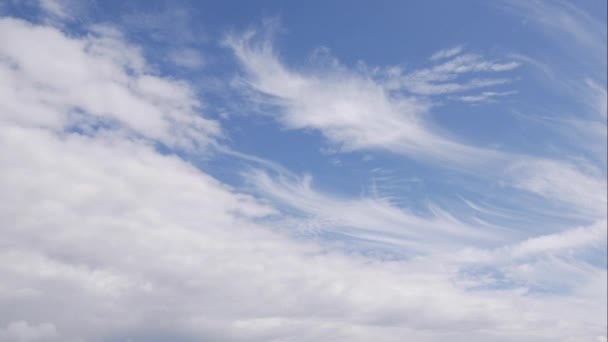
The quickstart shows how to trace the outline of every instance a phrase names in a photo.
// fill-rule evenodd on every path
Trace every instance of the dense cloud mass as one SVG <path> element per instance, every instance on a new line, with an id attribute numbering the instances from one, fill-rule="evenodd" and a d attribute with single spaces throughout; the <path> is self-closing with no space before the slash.
<path id="1" fill-rule="evenodd" d="M 188 158 L 219 154 L 227 136 L 220 120 L 209 116 L 191 83 L 159 72 L 138 45 L 127 40 L 119 28 L 108 24 L 88 26 L 83 34 L 71 34 L 60 26 L 3 16 L 0 22 L 0 341 L 524 341 L 606 341 L 606 266 L 597 261 L 606 251 L 606 171 L 591 163 L 527 156 L 471 146 L 432 129 L 423 116 L 431 107 L 429 97 L 488 87 L 502 80 L 494 75 L 519 69 L 520 62 L 487 60 L 455 46 L 431 56 L 432 66 L 414 71 L 368 74 L 337 66 L 323 74 L 291 71 L 278 59 L 267 41 L 255 46 L 246 34 L 223 41 L 243 68 L 242 86 L 280 108 L 274 118 L 287 129 L 315 129 L 344 151 L 378 149 L 435 163 L 466 164 L 465 160 L 478 159 L 480 163 L 465 172 L 500 169 L 505 186 L 566 207 L 585 222 L 565 229 L 540 229 L 522 234 L 482 219 L 468 220 L 436 207 L 431 215 L 422 215 L 379 197 L 346 198 L 316 189 L 308 177 L 298 177 L 271 163 L 260 161 L 241 173 L 248 187 L 231 186 Z M 308 225 L 316 221 L 323 230 L 408 251 L 406 257 L 388 258 L 381 254 L 367 254 L 284 233 L 284 227 Z M 175 55 L 174 63 L 190 69 L 204 64 L 198 54 Z M 487 72 L 488 78 L 450 86 L 462 73 Z M 487 98 L 509 94 L 484 93 Z M 483 214 L 486 209 L 470 205 Z"/>

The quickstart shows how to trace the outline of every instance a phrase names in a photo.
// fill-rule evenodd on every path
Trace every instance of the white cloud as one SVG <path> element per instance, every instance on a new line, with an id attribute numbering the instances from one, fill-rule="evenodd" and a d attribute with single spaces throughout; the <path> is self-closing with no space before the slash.
<path id="1" fill-rule="evenodd" d="M 180 67 L 192 69 L 199 69 L 205 65 L 205 60 L 202 55 L 198 50 L 189 48 L 185 48 L 171 52 L 168 57 L 171 62 Z"/>
<path id="2" fill-rule="evenodd" d="M 580 163 L 578 167 L 570 163 L 539 159 L 533 160 L 528 159 L 513 163 L 506 172 L 512 177 L 513 184 L 517 187 L 544 197 L 550 200 L 567 204 L 569 211 L 584 213 L 586 217 L 600 219 L 606 217 L 607 205 L 607 183 L 602 171 L 584 163 Z"/>
<path id="3" fill-rule="evenodd" d="M 406 260 L 387 261 L 333 251 L 310 241 L 294 240 L 274 232 L 264 223 L 280 213 L 269 201 L 276 198 L 304 211 L 322 215 L 340 213 L 349 225 L 400 233 L 402 226 L 411 224 L 419 236 L 426 225 L 438 235 L 473 233 L 445 214 L 437 211 L 438 220 L 421 220 L 380 201 L 350 201 L 314 192 L 306 183 L 262 183 L 263 191 L 272 195 L 265 200 L 235 190 L 175 155 L 158 153 L 153 144 L 202 151 L 221 133 L 218 124 L 199 114 L 200 105 L 187 84 L 152 74 L 140 52 L 109 27 L 97 27 L 88 35 L 72 38 L 59 30 L 12 19 L 0 20 L 0 229 L 3 238 L 0 253 L 0 318 L 0 337 L 12 340 L 168 340 L 259 341 L 295 339 L 299 341 L 401 341 L 405 339 L 423 341 L 463 340 L 480 341 L 591 339 L 606 332 L 602 270 L 578 267 L 573 271 L 560 261 L 542 258 L 544 268 L 514 263 L 506 268 L 516 279 L 543 281 L 537 276 L 548 269 L 577 275 L 577 282 L 568 284 L 569 294 L 527 296 L 525 291 L 493 289 L 476 290 L 465 284 L 469 277 L 461 272 L 466 264 L 423 255 Z M 274 77 L 257 80 L 259 88 L 293 102 L 290 114 L 310 113 L 313 118 L 289 117 L 282 118 L 299 127 L 329 127 L 325 134 L 341 143 L 358 136 L 361 130 L 368 135 L 353 146 L 384 142 L 375 135 L 395 125 L 416 137 L 400 137 L 392 143 L 435 142 L 417 121 L 416 111 L 401 107 L 417 101 L 390 97 L 373 82 L 345 75 L 352 83 L 321 83 L 287 71 L 280 65 L 253 53 L 251 62 L 256 68 L 269 69 Z M 309 108 L 296 93 L 301 91 L 320 102 Z M 330 104 L 333 119 L 315 113 Z M 323 96 L 329 89 L 338 93 L 338 99 Z M 380 123 L 366 132 L 364 121 Z M 364 106 L 362 112 L 348 101 Z"/>
<path id="4" fill-rule="evenodd" d="M 194 18 L 194 14 L 198 11 L 196 7 L 184 2 L 180 3 L 170 2 L 165 3 L 159 3 L 158 6 L 148 6 L 143 3 L 131 3 L 124 7 L 120 14 L 120 19 L 121 25 L 126 32 L 142 35 L 160 44 L 166 44 L 166 47 L 174 48 L 178 49 L 187 46 L 196 46 L 208 39 L 207 33 L 201 28 L 205 25 Z"/>
<path id="5" fill-rule="evenodd" d="M 463 49 L 461 46 L 458 46 L 453 48 L 442 50 L 441 50 L 433 54 L 430 58 L 431 61 L 434 61 L 451 57 L 461 53 Z"/>
<path id="6" fill-rule="evenodd" d="M 597 169 L 591 173 L 572 166 L 568 162 L 499 151 L 488 148 L 480 148 L 460 142 L 437 132 L 432 123 L 426 121 L 424 113 L 429 110 L 429 104 L 416 97 L 407 97 L 387 90 L 388 85 L 334 63 L 327 69 L 300 72 L 289 68 L 280 61 L 269 40 L 259 40 L 255 32 L 251 31 L 239 36 L 231 36 L 226 40 L 246 72 L 245 85 L 259 94 L 253 100 L 276 107 L 268 110 L 283 126 L 293 129 L 316 129 L 342 151 L 383 149 L 417 159 L 437 163 L 486 178 L 490 175 L 498 182 L 543 196 L 549 202 L 566 203 L 573 206 L 571 212 L 586 214 L 592 213 L 594 218 L 604 216 L 605 193 L 595 187 L 606 185 Z M 401 70 L 389 71 L 395 81 L 404 82 L 392 87 L 431 87 L 429 93 L 435 92 L 435 87 L 446 87 L 445 91 L 462 91 L 468 84 L 454 84 L 455 89 L 448 89 L 451 85 L 445 82 L 461 74 L 476 72 L 496 73 L 514 69 L 520 65 L 516 62 L 497 63 L 488 61 L 476 55 L 464 54 L 427 69 L 417 70 L 403 76 Z M 483 86 L 504 80 L 492 78 L 487 80 L 472 79 L 471 83 L 481 82 Z M 512 94 L 509 92 L 486 92 L 485 98 Z M 466 97 L 463 100 L 480 100 Z"/>
<path id="7" fill-rule="evenodd" d="M 477 95 L 469 95 L 453 97 L 453 99 L 468 103 L 473 103 L 486 102 L 493 101 L 492 98 L 512 95 L 517 94 L 517 91 L 511 91 L 497 92 L 485 91 Z"/>
<path id="8" fill-rule="evenodd" d="M 77 20 L 81 21 L 87 16 L 92 4 L 90 1 L 66 0 L 31 0 L 26 1 L 17 1 L 14 3 L 27 6 L 33 6 L 29 9 L 39 13 L 41 20 L 50 25 L 60 27 L 65 25 L 70 22 L 74 24 Z"/>
<path id="9" fill-rule="evenodd" d="M 531 254 L 545 252 L 543 253 L 558 251 L 570 251 L 573 249 L 585 248 L 591 246 L 601 246 L 606 244 L 607 232 L 607 224 L 606 220 L 599 220 L 589 227 L 581 227 L 558 233 L 531 238 L 520 243 L 515 246 L 509 248 L 511 256 L 519 257 Z"/>
<path id="10" fill-rule="evenodd" d="M 599 83 L 590 79 L 586 79 L 585 82 L 588 87 L 587 91 L 585 93 L 589 94 L 589 98 L 586 102 L 590 104 L 591 108 L 593 108 L 598 117 L 605 120 L 608 115 L 608 92 L 606 87 L 602 87 Z"/>
<path id="11" fill-rule="evenodd" d="M 333 63 L 328 68 L 304 73 L 292 70 L 283 65 L 274 51 L 270 40 L 258 41 L 255 32 L 249 32 L 241 36 L 230 36 L 226 42 L 231 47 L 246 73 L 244 83 L 248 90 L 253 89 L 252 99 L 262 104 L 279 107 L 273 113 L 281 124 L 292 129 L 312 129 L 320 131 L 328 140 L 344 151 L 367 149 L 384 149 L 418 158 L 437 159 L 451 162 L 464 168 L 484 161 L 502 157 L 493 151 L 476 148 L 443 136 L 432 129 L 432 124 L 426 121 L 425 115 L 431 104 L 422 98 L 393 93 L 387 89 L 387 85 Z M 462 69 L 492 69 L 494 64 L 476 66 L 469 63 L 447 63 L 439 69 L 451 72 L 466 72 Z M 471 80 L 475 87 L 504 82 L 502 80 Z M 435 79 L 438 73 L 433 72 L 435 76 L 428 76 Z"/>
<path id="12" fill-rule="evenodd" d="M 496 266 L 508 264 L 512 265 L 522 261 L 529 262 L 536 258 L 548 256 L 570 258 L 575 263 L 579 261 L 571 257 L 582 252 L 588 251 L 594 248 L 598 250 L 605 249 L 607 244 L 606 237 L 608 233 L 606 226 L 607 221 L 604 219 L 600 219 L 588 226 L 583 226 L 572 228 L 562 231 L 531 237 L 514 243 L 508 244 L 492 249 L 485 249 L 474 248 L 464 249 L 454 255 L 452 261 L 466 263 L 483 263 Z"/>
<path id="13" fill-rule="evenodd" d="M 505 0 L 495 4 L 513 14 L 524 18 L 535 24 L 543 32 L 549 36 L 569 54 L 576 56 L 576 62 L 592 60 L 606 68 L 606 58 L 607 48 L 606 44 L 607 34 L 606 24 L 600 19 L 578 7 L 573 3 L 565 1 L 553 1 L 549 2 L 539 1 L 519 1 Z"/>
<path id="14" fill-rule="evenodd" d="M 508 83 L 510 80 L 506 78 L 475 78 L 463 80 L 462 76 L 470 76 L 471 74 L 486 73 L 507 72 L 519 67 L 519 63 L 513 61 L 504 63 L 489 61 L 478 55 L 472 54 L 463 54 L 455 57 L 441 63 L 428 68 L 417 69 L 407 73 L 400 72 L 392 72 L 388 75 L 385 85 L 388 89 L 397 90 L 404 89 L 414 94 L 425 95 L 438 95 L 455 93 L 498 85 Z"/>
<path id="15" fill-rule="evenodd" d="M 60 18 L 65 18 L 69 17 L 66 7 L 65 1 L 57 0 L 39 0 L 40 8 L 50 15 Z"/>
<path id="16" fill-rule="evenodd" d="M 441 340 L 447 336 L 486 340 L 506 340 L 516 326 L 521 336 L 550 339 L 559 336 L 551 318 L 545 323 L 537 318 L 545 315 L 533 302 L 515 293 L 474 293 L 453 283 L 453 273 L 441 271 L 442 264 L 435 264 L 434 268 L 408 261 L 386 262 L 328 251 L 303 241 L 295 242 L 267 231 L 247 218 L 273 214 L 273 210 L 248 196 L 236 193 L 176 157 L 161 155 L 148 146 L 121 138 L 60 135 L 47 130 L 4 125 L 2 137 L 1 192 L 4 199 L 1 211 L 3 239 L 7 245 L 0 254 L 0 273 L 3 280 L 0 293 L 0 318 L 47 321 L 68 338 L 102 339 L 111 334 L 117 338 L 167 336 L 167 340 L 191 338 L 233 341 L 280 339 L 296 335 L 299 340 L 365 341 L 372 337 L 385 341 L 408 337 L 425 340 Z M 579 316 L 567 332 L 585 336 L 601 331 L 595 325 L 583 326 Z M 369 210 L 362 203 L 351 209 Z M 381 214 L 390 214 L 392 210 L 379 208 Z"/>
<path id="17" fill-rule="evenodd" d="M 166 335 L 168 340 L 191 338 L 236 341 L 278 339 L 296 335 L 301 340 L 365 341 L 372 337 L 385 341 L 407 337 L 438 341 L 450 335 L 482 340 L 507 338 L 516 326 L 521 336 L 550 339 L 559 336 L 552 319 L 543 324 L 544 312 L 535 306 L 534 301 L 517 294 L 473 293 L 454 284 L 453 274 L 440 269 L 450 264 L 417 265 L 414 261 L 385 262 L 327 251 L 303 241 L 295 242 L 267 231 L 247 218 L 273 214 L 273 210 L 248 196 L 236 193 L 176 157 L 160 155 L 148 146 L 121 139 L 57 134 L 36 129 L 3 126 L 1 176 L 3 237 L 8 246 L 0 254 L 0 271 L 3 281 L 0 293 L 0 316 L 27 320 L 44 319 L 68 336 L 87 340 L 106 337 L 110 333 L 119 337 Z M 320 205 L 344 206 L 363 213 L 351 219 L 358 225 L 370 223 L 364 213 L 373 209 L 379 212 L 373 225 L 390 223 L 391 213 L 400 217 L 397 211 L 373 204 L 326 201 Z M 598 334 L 599 327 L 580 326 L 580 316 L 567 333 Z M 342 212 L 348 219 L 353 212 Z"/>
<path id="18" fill-rule="evenodd" d="M 47 323 L 43 323 L 39 325 L 31 325 L 25 321 L 12 321 L 7 324 L 6 328 L 0 328 L 0 341 L 13 342 L 57 341 L 60 341 L 59 336 L 54 325 Z"/>
<path id="19" fill-rule="evenodd" d="M 157 77 L 148 70 L 139 51 L 134 47 L 126 45 L 119 32 L 109 27 L 97 26 L 83 39 L 67 38 L 56 29 L 49 27 L 38 27 L 19 20 L 5 18 L 0 20 L 0 74 L 5 81 L 0 86 L 0 108 L 13 122 L 32 126 L 62 130 L 74 125 L 84 130 L 99 126 L 119 124 L 129 134 L 159 141 L 168 145 L 193 148 L 207 144 L 221 134 L 217 123 L 198 115 L 197 110 L 201 105 L 187 84 Z M 38 115 L 23 115 L 24 112 L 36 112 Z M 45 56 L 45 62 L 40 64 L 40 56 Z"/>
<path id="20" fill-rule="evenodd" d="M 549 113 L 542 118 L 552 122 L 550 127 L 561 133 L 575 147 L 590 155 L 590 159 L 604 169 L 604 179 L 607 154 L 606 136 L 607 94 L 606 89 L 608 34 L 605 17 L 600 16 L 605 10 L 594 13 L 574 2 L 562 1 L 501 1 L 498 6 L 532 24 L 530 34 L 541 33 L 552 39 L 538 41 L 547 43 L 534 57 L 522 56 L 518 58 L 541 71 L 544 77 L 542 85 L 558 91 L 554 95 L 577 104 L 571 108 L 564 108 L 563 102 L 549 103 L 542 108 Z M 606 3 L 596 3 L 590 8 L 601 8 L 605 8 Z"/>
<path id="21" fill-rule="evenodd" d="M 403 246 L 409 251 L 426 252 L 442 249 L 453 249 L 464 245 L 477 243 L 490 244 L 509 238 L 493 227 L 484 224 L 472 225 L 462 222 L 440 208 L 431 207 L 432 216 L 425 218 L 413 214 L 404 209 L 399 208 L 382 198 L 363 197 L 358 199 L 341 198 L 319 192 L 312 188 L 310 177 L 289 180 L 284 174 L 274 178 L 265 173 L 256 171 L 249 174 L 247 178 L 257 191 L 281 205 L 296 210 L 306 218 L 302 221 L 297 221 L 296 224 L 305 224 L 295 229 L 309 230 L 308 224 L 312 224 L 314 230 L 336 232 L 366 240 Z"/>

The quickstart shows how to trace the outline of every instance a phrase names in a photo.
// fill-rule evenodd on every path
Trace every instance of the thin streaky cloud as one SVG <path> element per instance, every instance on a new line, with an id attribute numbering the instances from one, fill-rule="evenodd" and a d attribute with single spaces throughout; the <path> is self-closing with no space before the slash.
<path id="1" fill-rule="evenodd" d="M 431 61 L 434 61 L 447 58 L 452 57 L 462 52 L 463 48 L 461 46 L 457 46 L 449 49 L 443 50 L 441 50 L 433 54 L 430 58 Z"/>

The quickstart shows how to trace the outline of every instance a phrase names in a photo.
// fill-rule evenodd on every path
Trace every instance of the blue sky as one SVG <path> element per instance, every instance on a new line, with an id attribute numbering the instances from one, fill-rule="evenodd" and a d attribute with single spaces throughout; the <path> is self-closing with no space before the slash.
<path id="1" fill-rule="evenodd" d="M 9 0 L 0 2 L 0 231 L 0 341 L 445 341 L 606 341 L 607 89 L 606 1 L 402 1 L 258 2 Z"/>

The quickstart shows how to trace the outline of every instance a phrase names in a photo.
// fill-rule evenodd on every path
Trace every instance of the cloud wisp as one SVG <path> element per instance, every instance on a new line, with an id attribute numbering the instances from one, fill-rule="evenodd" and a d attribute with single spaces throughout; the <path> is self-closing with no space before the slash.
<path id="1" fill-rule="evenodd" d="M 356 73 L 338 65 L 308 74 L 291 70 L 281 63 L 271 41 L 263 38 L 259 40 L 255 32 L 251 31 L 242 35 L 228 37 L 226 43 L 233 51 L 246 73 L 246 78 L 242 81 L 245 86 L 253 88 L 259 95 L 254 100 L 277 109 L 272 112 L 281 124 L 292 129 L 312 129 L 320 131 L 329 141 L 344 151 L 372 149 L 383 149 L 424 159 L 436 159 L 456 164 L 460 167 L 477 164 L 481 160 L 491 160 L 503 158 L 500 152 L 477 148 L 447 137 L 437 132 L 425 117 L 432 103 L 417 96 L 391 93 L 390 87 L 365 75 Z M 478 61 L 472 57 L 466 57 L 467 62 L 446 62 L 433 73 L 452 72 L 463 72 L 459 68 L 474 69 L 504 68 L 502 64 L 475 65 Z M 476 83 L 488 85 L 486 80 L 472 80 Z"/>
<path id="2" fill-rule="evenodd" d="M 607 183 L 601 177 L 601 171 L 591 165 L 576 166 L 570 161 L 553 159 L 478 147 L 454 139 L 439 131 L 425 117 L 432 106 L 429 102 L 418 97 L 396 95 L 387 89 L 385 84 L 336 64 L 328 70 L 307 73 L 291 70 L 281 62 L 269 39 L 257 37 L 255 32 L 251 31 L 239 36 L 230 36 L 225 43 L 232 49 L 247 74 L 242 82 L 259 93 L 252 99 L 273 106 L 267 110 L 284 126 L 291 129 L 312 129 L 321 132 L 329 141 L 343 151 L 382 149 L 424 161 L 471 172 L 483 178 L 492 173 L 505 184 L 540 195 L 548 200 L 579 204 L 576 208 L 585 211 L 591 207 L 601 216 L 604 212 L 605 191 L 592 190 Z M 474 55 L 461 55 L 432 68 L 413 72 L 406 80 L 411 80 L 413 75 L 425 75 L 426 82 L 449 79 L 450 75 L 471 72 L 499 72 L 511 70 L 520 66 L 517 62 L 498 63 L 485 61 Z M 461 100 L 480 100 L 512 94 L 512 92 L 485 92 L 479 97 L 460 97 Z M 567 190 L 570 186 L 581 189 L 586 189 L 584 194 Z M 553 197 L 558 192 L 562 195 Z"/>

